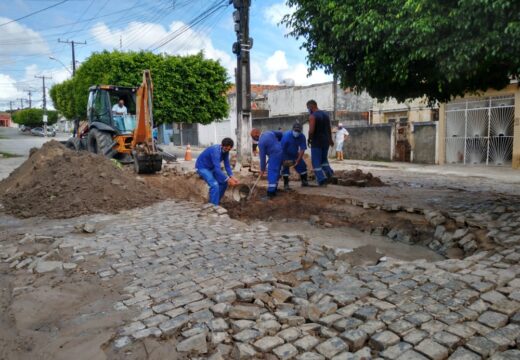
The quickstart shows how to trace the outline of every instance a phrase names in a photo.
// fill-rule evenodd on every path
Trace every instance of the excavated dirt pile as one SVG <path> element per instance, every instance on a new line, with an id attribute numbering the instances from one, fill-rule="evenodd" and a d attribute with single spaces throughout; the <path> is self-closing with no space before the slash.
<path id="1" fill-rule="evenodd" d="M 127 209 L 149 205 L 164 198 L 163 193 L 146 185 L 143 179 L 130 172 L 121 170 L 114 162 L 104 157 L 84 152 L 76 152 L 68 149 L 56 141 L 51 141 L 44 144 L 41 149 L 32 152 L 29 158 L 6 179 L 0 182 L 0 202 L 7 212 L 19 217 L 45 216 L 49 218 L 68 218 L 91 213 L 114 212 Z"/>
<path id="2" fill-rule="evenodd" d="M 385 186 L 386 184 L 378 177 L 374 177 L 371 172 L 365 173 L 361 169 L 357 169 L 352 171 L 336 171 L 334 175 L 333 182 L 335 184 L 343 186 L 373 187 Z"/>

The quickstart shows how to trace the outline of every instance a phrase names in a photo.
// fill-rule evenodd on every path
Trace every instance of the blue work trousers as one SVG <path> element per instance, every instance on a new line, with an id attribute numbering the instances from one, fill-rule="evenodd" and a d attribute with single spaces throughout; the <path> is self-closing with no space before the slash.
<path id="1" fill-rule="evenodd" d="M 303 175 L 307 174 L 307 167 L 305 162 L 303 158 L 302 158 L 299 163 L 295 166 L 295 170 L 299 173 L 297 174 Z M 285 176 L 289 176 L 290 174 L 290 167 L 286 167 L 284 166 L 282 170 L 282 175 Z M 296 161 L 298 155 L 293 155 L 295 156 L 288 155 L 290 156 L 286 156 L 284 160 L 289 160 Z"/>
<path id="2" fill-rule="evenodd" d="M 267 192 L 271 194 L 276 194 L 281 169 L 282 161 L 282 152 L 273 154 L 269 155 L 268 154 L 267 175 L 268 185 Z"/>
<path id="3" fill-rule="evenodd" d="M 201 178 L 207 182 L 209 189 L 209 202 L 215 205 L 219 205 L 220 201 L 222 198 L 228 186 L 227 182 L 219 183 L 214 176 L 213 171 L 206 169 L 198 169 L 197 171 Z"/>
<path id="4" fill-rule="evenodd" d="M 333 173 L 334 173 L 328 162 L 328 156 L 329 146 L 324 147 L 311 147 L 311 158 L 312 164 L 318 184 L 324 183 L 326 179 L 332 177 Z"/>

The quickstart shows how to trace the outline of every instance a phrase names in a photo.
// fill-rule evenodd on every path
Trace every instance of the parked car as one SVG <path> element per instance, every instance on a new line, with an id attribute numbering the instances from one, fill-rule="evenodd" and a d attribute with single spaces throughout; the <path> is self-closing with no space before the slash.
<path id="1" fill-rule="evenodd" d="M 36 127 L 31 130 L 31 134 L 37 136 L 45 136 L 44 129 L 41 127 Z M 54 129 L 55 128 L 49 127 L 47 129 L 47 136 L 51 136 L 52 137 L 56 136 L 56 133 Z"/>
<path id="2" fill-rule="evenodd" d="M 31 128 L 27 126 L 23 125 L 21 125 L 19 129 L 20 129 L 21 132 L 25 132 L 26 133 L 31 131 Z"/>

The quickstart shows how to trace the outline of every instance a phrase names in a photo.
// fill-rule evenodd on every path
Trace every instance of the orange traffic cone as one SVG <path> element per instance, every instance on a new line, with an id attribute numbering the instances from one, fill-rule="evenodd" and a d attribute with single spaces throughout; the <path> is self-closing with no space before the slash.
<path id="1" fill-rule="evenodd" d="M 186 161 L 190 161 L 192 160 L 192 156 L 190 144 L 188 144 L 186 149 L 185 156 L 184 160 Z"/>

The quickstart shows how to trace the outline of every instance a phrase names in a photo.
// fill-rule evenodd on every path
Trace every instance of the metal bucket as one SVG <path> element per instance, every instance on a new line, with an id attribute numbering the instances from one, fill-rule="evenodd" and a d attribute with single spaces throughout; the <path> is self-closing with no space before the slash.
<path id="1" fill-rule="evenodd" d="M 246 199 L 248 196 L 250 192 L 250 187 L 245 184 L 241 184 L 234 187 L 233 186 L 232 193 L 232 197 L 234 201 L 239 202 Z"/>

